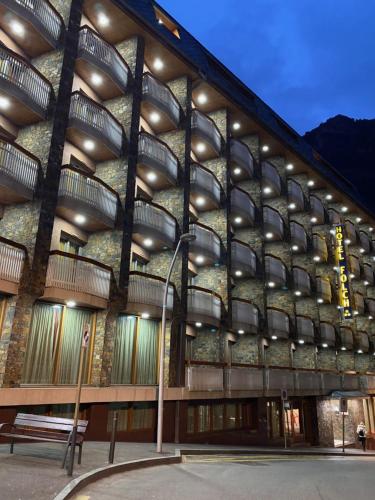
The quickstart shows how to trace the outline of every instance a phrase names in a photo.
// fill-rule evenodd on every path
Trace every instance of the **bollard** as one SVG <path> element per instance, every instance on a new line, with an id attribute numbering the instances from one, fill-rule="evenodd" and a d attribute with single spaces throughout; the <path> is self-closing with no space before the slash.
<path id="1" fill-rule="evenodd" d="M 118 412 L 114 411 L 113 417 L 112 428 L 110 445 L 109 452 L 109 457 L 108 462 L 113 465 L 114 459 L 115 448 L 116 440 L 117 428 L 118 416 Z"/>

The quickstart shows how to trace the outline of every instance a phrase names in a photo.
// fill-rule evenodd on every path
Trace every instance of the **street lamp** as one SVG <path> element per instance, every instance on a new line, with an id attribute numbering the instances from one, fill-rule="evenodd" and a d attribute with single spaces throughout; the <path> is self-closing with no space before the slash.
<path id="1" fill-rule="evenodd" d="M 164 388 L 164 366 L 165 344 L 166 322 L 166 314 L 168 291 L 169 283 L 171 275 L 181 244 L 186 242 L 187 243 L 195 240 L 196 236 L 189 233 L 185 233 L 181 235 L 171 262 L 169 268 L 164 290 L 162 310 L 162 319 L 161 338 L 159 356 L 159 376 L 158 399 L 158 410 L 157 433 L 157 452 L 162 453 L 163 418 Z"/>

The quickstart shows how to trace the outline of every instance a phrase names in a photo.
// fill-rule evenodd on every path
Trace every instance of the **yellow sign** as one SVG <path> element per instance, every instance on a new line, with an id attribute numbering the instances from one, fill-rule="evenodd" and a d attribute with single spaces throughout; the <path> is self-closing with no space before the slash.
<path id="1" fill-rule="evenodd" d="M 350 300 L 349 279 L 349 275 L 347 265 L 346 254 L 344 244 L 344 226 L 342 225 L 335 226 L 336 246 L 336 264 L 338 268 L 339 274 L 339 304 L 341 308 L 343 319 L 352 319 L 352 310 Z"/>

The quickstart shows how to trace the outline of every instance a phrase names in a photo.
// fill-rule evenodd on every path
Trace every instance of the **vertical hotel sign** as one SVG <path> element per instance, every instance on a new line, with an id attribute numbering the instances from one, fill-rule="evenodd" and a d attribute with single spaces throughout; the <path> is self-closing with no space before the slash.
<path id="1" fill-rule="evenodd" d="M 348 266 L 344 244 L 344 225 L 336 225 L 335 228 L 336 252 L 335 251 L 336 260 L 336 264 L 338 269 L 339 277 L 339 303 L 342 313 L 343 319 L 352 319 L 352 310 L 350 300 L 349 283 L 349 279 Z"/>

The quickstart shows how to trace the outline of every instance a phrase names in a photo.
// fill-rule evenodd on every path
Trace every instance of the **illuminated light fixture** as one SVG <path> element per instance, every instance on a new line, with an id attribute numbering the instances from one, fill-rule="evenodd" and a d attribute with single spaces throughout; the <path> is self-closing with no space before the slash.
<path id="1" fill-rule="evenodd" d="M 263 189 L 263 193 L 266 194 L 270 194 L 272 193 L 272 189 L 270 187 L 266 187 Z"/>
<path id="2" fill-rule="evenodd" d="M 93 151 L 95 148 L 95 144 L 93 140 L 89 139 L 88 139 L 83 142 L 83 146 L 86 151 Z"/>
<path id="3" fill-rule="evenodd" d="M 318 298 L 317 301 L 318 304 L 321 304 L 325 301 L 321 298 Z"/>
<path id="4" fill-rule="evenodd" d="M 196 321 L 195 326 L 198 328 L 202 327 L 202 323 L 201 322 L 197 322 Z"/>
<path id="5" fill-rule="evenodd" d="M 160 114 L 156 112 L 152 112 L 150 115 L 150 121 L 153 123 L 157 123 L 159 122 L 161 118 Z"/>
<path id="6" fill-rule="evenodd" d="M 301 296 L 302 295 L 301 291 L 297 290 L 296 292 L 295 290 L 295 295 L 297 296 Z"/>
<path id="7" fill-rule="evenodd" d="M 315 262 L 319 262 L 321 259 L 319 258 L 321 257 L 317 255 L 313 257 L 313 259 Z"/>
<path id="8" fill-rule="evenodd" d="M 327 343 L 323 343 L 322 346 L 324 348 L 328 348 L 328 344 Z"/>
<path id="9" fill-rule="evenodd" d="M 153 240 L 150 238 L 146 238 L 143 242 L 144 246 L 147 247 L 151 247 L 153 244 Z"/>
<path id="10" fill-rule="evenodd" d="M 242 221 L 242 217 L 235 217 L 234 221 L 236 224 L 240 224 Z"/>
<path id="11" fill-rule="evenodd" d="M 364 286 L 368 286 L 369 284 L 369 282 L 367 281 L 365 281 L 363 282 Z"/>
<path id="12" fill-rule="evenodd" d="M 206 201 L 206 199 L 202 196 L 200 196 L 196 198 L 196 203 L 198 206 L 202 206 L 205 205 Z"/>
<path id="13" fill-rule="evenodd" d="M 146 312 L 145 312 L 141 314 L 142 319 L 148 319 L 150 318 L 150 314 Z"/>
<path id="14" fill-rule="evenodd" d="M 346 351 L 348 349 L 344 346 L 342 346 L 341 349 L 342 351 Z"/>
<path id="15" fill-rule="evenodd" d="M 336 230 L 332 229 L 329 231 L 331 235 L 335 235 L 335 231 Z"/>
<path id="16" fill-rule="evenodd" d="M 241 270 L 237 270 L 236 272 L 235 270 L 235 276 L 240 277 L 241 277 L 243 273 L 242 272 Z"/>
<path id="17" fill-rule="evenodd" d="M 345 213 L 346 212 L 348 211 L 348 207 L 346 206 L 342 206 L 341 209 L 341 211 Z"/>
<path id="18" fill-rule="evenodd" d="M 275 287 L 275 283 L 271 281 L 269 282 L 268 283 L 268 287 L 270 288 L 274 288 Z"/>
<path id="19" fill-rule="evenodd" d="M 19 22 L 16 20 L 12 20 L 10 24 L 10 27 L 12 31 L 15 35 L 23 37 L 25 33 L 25 29 L 23 25 Z"/>
<path id="20" fill-rule="evenodd" d="M 244 330 L 240 329 L 242 330 L 238 330 L 238 334 L 244 334 L 245 333 Z"/>
<path id="21" fill-rule="evenodd" d="M 297 245 L 293 245 L 292 248 L 293 251 L 298 251 L 299 249 L 299 247 Z"/>
<path id="22" fill-rule="evenodd" d="M 309 187 L 313 187 L 315 183 L 313 180 L 309 180 L 307 183 L 307 184 Z"/>
<path id="23" fill-rule="evenodd" d="M 356 309 L 353 313 L 354 316 L 357 316 L 359 313 Z"/>
<path id="24" fill-rule="evenodd" d="M 277 340 L 278 337 L 276 335 L 272 335 L 271 338 L 273 340 Z"/>
<path id="25" fill-rule="evenodd" d="M 74 217 L 74 219 L 75 223 L 80 224 L 84 224 L 86 221 L 86 217 L 83 215 L 79 214 Z"/>
<path id="26" fill-rule="evenodd" d="M 303 344 L 306 342 L 302 339 L 301 339 L 297 341 L 299 342 L 298 343 L 302 345 Z"/>
<path id="27" fill-rule="evenodd" d="M 339 272 L 339 268 L 336 266 L 334 266 L 333 269 L 333 271 L 338 272 Z"/>
<path id="28" fill-rule="evenodd" d="M 317 218 L 315 217 L 313 217 L 310 219 L 311 223 L 316 223 L 317 222 Z"/>
<path id="29" fill-rule="evenodd" d="M 154 61 L 153 64 L 153 68 L 157 71 L 159 71 L 163 69 L 164 67 L 164 63 L 161 59 L 157 57 Z"/>
<path id="30" fill-rule="evenodd" d="M 339 305 L 338 305 L 335 307 L 339 310 L 341 310 L 342 307 Z"/>
<path id="31" fill-rule="evenodd" d="M 157 178 L 157 177 L 156 173 L 152 172 L 149 172 L 146 177 L 148 181 L 153 182 L 155 182 Z"/>
<path id="32" fill-rule="evenodd" d="M 109 18 L 104 12 L 100 12 L 98 15 L 98 18 L 97 18 L 99 26 L 104 27 L 108 27 L 110 23 L 110 19 Z"/>
<path id="33" fill-rule="evenodd" d="M 375 256 L 374 257 L 373 255 L 372 260 L 375 261 Z"/>
<path id="34" fill-rule="evenodd" d="M 162 20 L 162 19 L 159 18 L 158 20 L 158 24 L 164 25 L 162 24 L 164 24 Z"/>
<path id="35" fill-rule="evenodd" d="M 363 350 L 360 349 L 358 350 L 357 351 L 358 354 L 363 354 Z"/>
<path id="36" fill-rule="evenodd" d="M 354 273 L 350 273 L 349 276 L 352 280 L 353 279 L 355 278 L 355 274 Z"/>
<path id="37" fill-rule="evenodd" d="M 370 227 L 368 228 L 369 232 L 373 232 L 373 227 Z"/>
<path id="38" fill-rule="evenodd" d="M 292 171 L 294 169 L 294 165 L 291 163 L 290 163 L 286 165 L 286 169 L 289 171 Z"/>
<path id="39" fill-rule="evenodd" d="M 197 144 L 196 149 L 198 153 L 202 153 L 205 152 L 206 148 L 206 145 L 205 144 L 200 142 L 200 143 Z"/>
<path id="40" fill-rule="evenodd" d="M 93 73 L 91 76 L 91 80 L 92 84 L 96 86 L 100 86 L 103 82 L 103 77 L 97 73 Z"/>
<path id="41" fill-rule="evenodd" d="M 296 209 L 296 204 L 294 203 L 290 203 L 288 206 L 288 208 L 292 210 Z"/>
<path id="42" fill-rule="evenodd" d="M 327 194 L 325 197 L 325 199 L 329 201 L 332 200 L 333 197 L 332 194 Z"/>
<path id="43" fill-rule="evenodd" d="M 234 122 L 233 125 L 233 130 L 237 131 L 238 130 L 242 127 L 241 126 L 239 122 Z"/>
<path id="44" fill-rule="evenodd" d="M 73 300 L 68 300 L 66 303 L 67 307 L 68 307 L 72 308 L 76 306 L 76 302 Z"/>
<path id="45" fill-rule="evenodd" d="M 344 240 L 345 244 L 350 245 L 351 244 L 351 240 L 350 239 L 346 239 Z"/>
<path id="46" fill-rule="evenodd" d="M 267 145 L 263 145 L 262 147 L 262 151 L 264 152 L 268 152 L 269 150 L 269 146 Z"/>
<path id="47" fill-rule="evenodd" d="M 54 304 L 53 307 L 55 309 L 60 309 L 61 307 L 62 306 L 58 304 Z"/>
<path id="48" fill-rule="evenodd" d="M 241 168 L 237 167 L 233 170 L 233 172 L 235 175 L 239 175 L 241 172 L 242 171 Z"/>
<path id="49" fill-rule="evenodd" d="M 10 100 L 8 98 L 0 96 L 0 109 L 6 110 L 7 109 L 10 107 Z"/>
<path id="50" fill-rule="evenodd" d="M 372 314 L 371 316 L 370 314 L 368 317 L 369 320 L 372 320 L 373 318 Z"/>
<path id="51" fill-rule="evenodd" d="M 272 239 L 273 237 L 273 233 L 271 232 L 267 232 L 265 235 L 266 238 L 268 239 Z"/>
<path id="52" fill-rule="evenodd" d="M 200 94 L 199 94 L 197 98 L 197 102 L 202 105 L 206 104 L 208 99 L 206 94 L 202 93 Z"/>
<path id="53" fill-rule="evenodd" d="M 202 255 L 198 255 L 196 258 L 196 263 L 199 264 L 203 264 L 205 259 L 204 258 Z"/>
<path id="54" fill-rule="evenodd" d="M 356 217 L 356 222 L 359 223 L 363 220 L 362 219 L 361 217 Z"/>
<path id="55" fill-rule="evenodd" d="M 360 248 L 360 253 L 362 253 L 362 255 L 365 251 L 365 249 L 364 248 Z"/>

